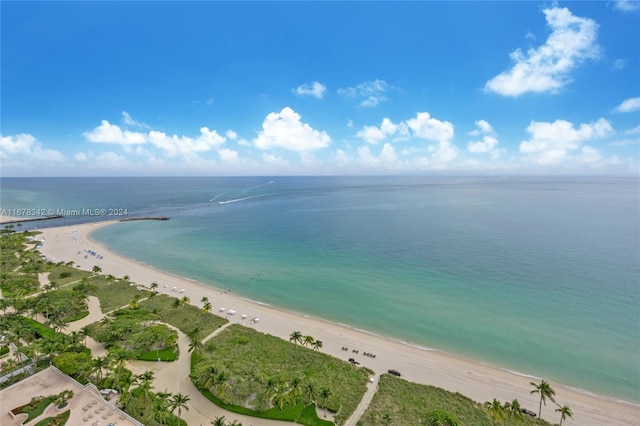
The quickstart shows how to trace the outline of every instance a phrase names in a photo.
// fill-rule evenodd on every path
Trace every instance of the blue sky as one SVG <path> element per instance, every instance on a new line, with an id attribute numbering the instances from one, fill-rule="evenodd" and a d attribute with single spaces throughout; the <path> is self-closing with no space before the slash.
<path id="1" fill-rule="evenodd" d="M 63 2 L 1 2 L 1 95 L 0 162 L 2 176 L 269 175 L 463 174 L 595 174 L 638 175 L 640 159 L 640 8 L 638 1 L 539 2 Z"/>

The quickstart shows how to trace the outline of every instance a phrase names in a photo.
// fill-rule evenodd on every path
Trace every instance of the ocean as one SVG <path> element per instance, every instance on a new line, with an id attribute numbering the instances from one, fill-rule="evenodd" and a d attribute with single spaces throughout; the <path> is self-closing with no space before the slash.
<path id="1" fill-rule="evenodd" d="M 117 218 L 102 215 L 101 211 L 134 216 L 169 216 L 170 221 L 134 221 L 100 229 L 92 236 L 115 251 L 158 268 L 228 290 L 244 297 L 398 339 L 414 345 L 460 354 L 522 374 L 543 378 L 611 397 L 640 404 L 640 181 L 636 178 L 592 177 L 255 177 L 239 178 L 2 178 L 0 204 L 4 210 L 23 208 L 70 212 L 67 218 L 28 224 L 22 229 Z"/>

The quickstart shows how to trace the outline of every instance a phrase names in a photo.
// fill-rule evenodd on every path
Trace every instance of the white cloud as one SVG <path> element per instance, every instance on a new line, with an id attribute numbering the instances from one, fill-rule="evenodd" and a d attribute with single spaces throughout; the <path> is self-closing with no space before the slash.
<path id="1" fill-rule="evenodd" d="M 111 124 L 106 120 L 102 120 L 101 125 L 88 132 L 82 133 L 87 140 L 97 143 L 110 143 L 122 145 L 123 150 L 127 153 L 136 153 L 140 155 L 152 155 L 147 151 L 140 148 L 141 145 L 150 144 L 164 151 L 166 155 L 173 157 L 179 155 L 184 156 L 188 156 L 194 153 L 208 151 L 222 144 L 226 141 L 225 137 L 218 134 L 215 130 L 211 130 L 207 127 L 201 127 L 199 136 L 195 138 L 185 136 L 171 135 L 155 130 L 151 130 L 147 133 L 139 132 L 124 131 L 117 125 Z M 124 111 L 123 116 L 126 122 L 136 122 Z M 136 145 L 135 151 L 131 148 Z"/>
<path id="2" fill-rule="evenodd" d="M 578 128 L 574 128 L 573 124 L 564 120 L 557 120 L 553 123 L 545 122 L 531 122 L 526 131 L 531 135 L 531 139 L 521 142 L 519 151 L 530 156 L 539 164 L 544 165 L 554 165 L 563 162 L 571 151 L 577 150 L 582 142 L 607 136 L 613 133 L 613 129 L 608 121 L 602 118 L 595 122 L 588 124 L 581 124 Z"/>
<path id="3" fill-rule="evenodd" d="M 640 8 L 640 2 L 632 0 L 616 0 L 614 3 L 615 9 L 625 12 L 629 12 L 639 10 Z"/>
<path id="4" fill-rule="evenodd" d="M 468 150 L 473 153 L 484 153 L 493 152 L 497 148 L 498 144 L 498 140 L 493 136 L 485 135 L 482 140 L 470 142 L 468 144 Z"/>
<path id="5" fill-rule="evenodd" d="M 408 137 L 408 127 L 403 121 L 398 124 L 394 124 L 389 118 L 383 118 L 380 127 L 374 126 L 364 126 L 361 130 L 357 132 L 356 136 L 371 144 L 376 144 L 380 141 L 397 134 L 400 138 L 404 138 Z"/>
<path id="6" fill-rule="evenodd" d="M 453 124 L 447 121 L 441 121 L 431 117 L 428 112 L 418 112 L 415 118 L 406 120 L 406 124 L 412 131 L 415 136 L 421 138 L 436 141 L 450 141 L 454 135 L 454 131 Z"/>
<path id="7" fill-rule="evenodd" d="M 168 136 L 166 133 L 157 131 L 150 131 L 148 135 L 148 141 L 155 146 L 163 150 L 169 156 L 176 156 L 178 155 L 187 156 L 197 152 L 202 152 L 209 151 L 213 148 L 222 144 L 227 140 L 224 137 L 219 135 L 215 130 L 211 130 L 203 126 L 200 130 L 201 133 L 199 137 L 195 138 L 184 136 L 180 137 L 176 135 Z"/>
<path id="8" fill-rule="evenodd" d="M 415 117 L 396 124 L 387 118 L 383 119 L 380 126 L 365 126 L 355 135 L 370 144 L 375 144 L 394 135 L 394 141 L 403 140 L 413 137 L 436 142 L 438 143 L 430 146 L 426 149 L 432 154 L 432 158 L 437 164 L 453 160 L 457 155 L 458 150 L 451 142 L 454 135 L 454 129 L 453 124 L 447 121 L 442 121 L 432 117 L 428 112 L 418 112 Z M 360 156 L 363 160 L 369 158 L 370 151 L 360 148 Z"/>
<path id="9" fill-rule="evenodd" d="M 619 105 L 614 109 L 614 112 L 632 112 L 640 110 L 640 97 L 636 97 L 634 98 L 630 98 L 625 100 Z"/>
<path id="10" fill-rule="evenodd" d="M 470 141 L 467 146 L 467 150 L 472 153 L 490 153 L 492 158 L 497 159 L 504 150 L 498 149 L 499 142 L 495 136 L 495 132 L 491 124 L 482 119 L 475 122 L 476 129 L 468 133 L 473 136 L 483 135 L 482 140 Z"/>
<path id="11" fill-rule="evenodd" d="M 639 125 L 634 128 L 628 130 L 623 133 L 628 134 L 632 135 L 635 134 L 640 134 L 640 125 Z"/>
<path id="12" fill-rule="evenodd" d="M 505 96 L 518 96 L 528 92 L 540 93 L 545 92 L 556 92 L 571 81 L 570 72 L 587 59 L 598 58 L 600 49 L 596 42 L 598 26 L 592 19 L 574 16 L 567 8 L 555 7 L 543 10 L 548 25 L 552 31 L 544 44 L 536 48 L 529 49 L 525 54 L 519 49 L 513 51 L 510 55 L 515 64 L 510 70 L 503 72 L 487 82 L 484 89 Z"/>
<path id="13" fill-rule="evenodd" d="M 387 100 L 385 94 L 391 86 L 384 80 L 377 79 L 377 80 L 364 82 L 353 87 L 342 88 L 338 89 L 338 93 L 343 96 L 362 99 L 358 106 L 365 107 L 375 107 L 381 102 Z"/>
<path id="14" fill-rule="evenodd" d="M 230 129 L 225 132 L 225 136 L 229 139 L 232 140 L 237 140 L 238 138 L 238 134 L 234 131 Z"/>
<path id="15" fill-rule="evenodd" d="M 27 160 L 59 162 L 65 159 L 64 155 L 57 151 L 44 148 L 40 142 L 33 136 L 29 134 L 19 134 L 14 136 L 4 136 L 0 135 L 0 157 L 3 161 L 12 160 Z"/>
<path id="16" fill-rule="evenodd" d="M 293 93 L 299 96 L 312 96 L 322 100 L 327 89 L 326 86 L 314 80 L 313 82 L 301 85 L 294 89 L 293 88 Z"/>
<path id="17" fill-rule="evenodd" d="M 330 144 L 331 139 L 325 131 L 321 132 L 312 128 L 309 124 L 300 121 L 301 116 L 289 107 L 285 107 L 279 113 L 273 112 L 267 115 L 262 125 L 262 129 L 257 138 L 253 140 L 255 146 L 261 149 L 283 148 L 288 150 L 301 152 L 324 148 Z"/>
<path id="18" fill-rule="evenodd" d="M 144 144 L 146 141 L 145 133 L 127 131 L 123 131 L 118 125 L 111 124 L 106 120 L 102 120 L 101 125 L 95 128 L 90 132 L 83 133 L 83 136 L 88 140 L 95 143 L 110 143 L 124 145 Z"/>
<path id="19" fill-rule="evenodd" d="M 150 126 L 135 119 L 127 112 L 123 110 L 122 114 L 123 118 L 123 123 L 127 126 L 138 127 L 148 129 L 150 128 Z"/>
<path id="20" fill-rule="evenodd" d="M 493 127 L 485 120 L 482 119 L 477 121 L 474 124 L 476 125 L 476 129 L 470 132 L 469 134 L 473 136 L 484 134 L 490 134 L 494 133 Z"/>
<path id="21" fill-rule="evenodd" d="M 238 152 L 236 151 L 225 148 L 221 149 L 220 149 L 218 153 L 221 161 L 227 163 L 232 163 L 237 161 L 238 159 Z"/>

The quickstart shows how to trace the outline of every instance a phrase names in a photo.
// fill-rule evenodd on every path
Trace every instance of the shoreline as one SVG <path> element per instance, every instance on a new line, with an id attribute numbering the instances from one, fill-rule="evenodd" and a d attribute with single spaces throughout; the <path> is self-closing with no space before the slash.
<path id="1" fill-rule="evenodd" d="M 83 269 L 90 270 L 95 265 L 101 266 L 103 274 L 111 274 L 117 277 L 128 275 L 133 282 L 148 287 L 153 281 L 158 282 L 160 292 L 175 297 L 188 296 L 194 306 L 202 306 L 200 299 L 206 295 L 213 306 L 212 313 L 227 316 L 232 323 L 239 323 L 287 340 L 290 333 L 297 330 L 324 342 L 322 351 L 345 361 L 354 356 L 363 366 L 371 369 L 378 375 L 392 368 L 400 371 L 406 380 L 440 387 L 469 397 L 480 403 L 496 398 L 502 401 L 518 399 L 523 407 L 536 410 L 539 400 L 530 394 L 531 386 L 529 382 L 540 378 L 480 361 L 403 341 L 392 336 L 381 335 L 347 325 L 274 306 L 237 295 L 223 289 L 218 282 L 208 285 L 158 269 L 139 261 L 116 254 L 90 237 L 91 232 L 103 227 L 117 224 L 116 220 L 40 229 L 41 234 L 36 239 L 45 240 L 40 252 L 54 261 L 73 261 Z M 607 396 L 549 381 L 555 390 L 558 403 L 572 407 L 574 418 L 566 420 L 565 424 L 596 425 L 633 425 L 640 419 L 640 405 L 614 397 Z M 543 408 L 542 417 L 551 422 L 556 422 L 555 406 L 550 404 Z M 89 248 L 99 253 L 103 258 L 91 257 L 84 259 L 85 250 Z M 364 352 L 377 354 L 375 358 L 360 356 Z M 237 311 L 237 315 L 227 315 L 229 308 Z M 251 322 L 252 318 L 260 318 L 259 322 Z M 241 318 L 242 314 L 248 315 L 246 319 Z"/>

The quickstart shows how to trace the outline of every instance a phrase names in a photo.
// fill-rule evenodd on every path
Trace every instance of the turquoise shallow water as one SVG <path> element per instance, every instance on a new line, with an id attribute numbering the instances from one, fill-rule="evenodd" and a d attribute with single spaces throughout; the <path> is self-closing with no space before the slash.
<path id="1" fill-rule="evenodd" d="M 41 202 L 128 208 L 133 215 L 164 214 L 172 217 L 166 222 L 132 222 L 102 229 L 93 236 L 114 250 L 154 266 L 207 283 L 217 283 L 243 296 L 426 346 L 473 357 L 514 370 L 634 402 L 640 402 L 640 190 L 638 179 L 606 178 L 520 178 L 486 179 L 414 177 L 381 178 L 211 178 L 133 179 L 2 180 L 2 207 L 35 199 Z"/>

